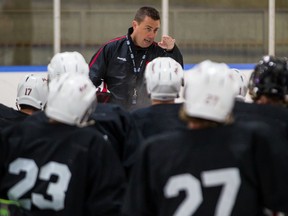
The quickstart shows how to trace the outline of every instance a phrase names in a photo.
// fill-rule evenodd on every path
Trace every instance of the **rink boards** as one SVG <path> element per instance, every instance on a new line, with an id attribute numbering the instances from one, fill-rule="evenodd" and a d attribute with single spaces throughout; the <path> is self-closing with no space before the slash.
<path id="1" fill-rule="evenodd" d="M 4 104 L 11 107 L 16 108 L 15 103 L 16 98 L 17 94 L 17 85 L 21 78 L 28 74 L 35 73 L 43 73 L 43 74 L 47 73 L 47 66 L 0 66 L 0 103 Z M 247 78 L 249 78 L 254 66 L 253 64 L 229 64 L 230 69 L 231 68 L 235 68 L 239 70 L 244 73 Z M 185 64 L 184 67 L 184 71 L 188 70 L 194 66 L 194 64 Z M 181 98 L 180 100 L 177 101 L 181 101 Z"/>

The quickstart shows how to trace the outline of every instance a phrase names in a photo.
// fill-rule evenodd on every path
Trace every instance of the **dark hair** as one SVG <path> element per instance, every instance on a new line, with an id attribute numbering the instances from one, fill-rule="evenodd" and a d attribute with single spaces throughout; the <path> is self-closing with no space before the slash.
<path id="1" fill-rule="evenodd" d="M 219 122 L 202 118 L 194 117 L 188 115 L 183 106 L 180 109 L 179 114 L 179 118 L 183 121 L 187 123 L 189 122 L 193 122 L 199 124 L 201 124 L 203 128 L 207 128 L 216 127 L 223 125 L 232 123 L 234 120 L 233 115 L 231 114 L 228 115 L 226 120 L 223 122 Z"/>
<path id="2" fill-rule="evenodd" d="M 160 20 L 160 16 L 158 11 L 155 8 L 151 7 L 146 6 L 139 8 L 135 15 L 134 20 L 138 22 L 139 23 L 141 23 L 145 18 L 147 16 L 153 19 L 154 20 Z"/>

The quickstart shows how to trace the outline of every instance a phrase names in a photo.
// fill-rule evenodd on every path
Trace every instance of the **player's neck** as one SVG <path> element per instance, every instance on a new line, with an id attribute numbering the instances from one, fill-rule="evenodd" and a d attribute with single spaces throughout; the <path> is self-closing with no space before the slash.
<path id="1" fill-rule="evenodd" d="M 34 111 L 30 109 L 22 109 L 20 110 L 23 114 L 24 113 L 28 115 L 32 115 Z"/>
<path id="2" fill-rule="evenodd" d="M 199 129 L 208 128 L 208 126 L 206 125 L 201 124 L 201 123 L 190 122 L 189 121 L 187 125 L 189 129 Z"/>
<path id="3" fill-rule="evenodd" d="M 274 98 L 271 98 L 264 95 L 261 95 L 257 101 L 254 101 L 258 104 L 262 104 L 266 105 L 266 104 L 270 105 L 281 106 L 285 106 L 285 104 L 284 100 L 281 100 L 277 98 L 278 99 Z"/>
<path id="4" fill-rule="evenodd" d="M 51 124 L 65 124 L 63 123 L 62 123 L 56 120 L 49 118 L 48 122 Z"/>
<path id="5" fill-rule="evenodd" d="M 175 103 L 174 100 L 163 101 L 159 100 L 152 99 L 151 101 L 152 105 L 165 104 L 174 104 Z"/>
<path id="6" fill-rule="evenodd" d="M 187 125 L 188 128 L 191 129 L 198 129 L 213 128 L 217 127 L 221 125 L 223 125 L 223 123 L 216 122 L 212 121 L 208 121 L 202 120 L 204 121 L 189 121 Z"/>

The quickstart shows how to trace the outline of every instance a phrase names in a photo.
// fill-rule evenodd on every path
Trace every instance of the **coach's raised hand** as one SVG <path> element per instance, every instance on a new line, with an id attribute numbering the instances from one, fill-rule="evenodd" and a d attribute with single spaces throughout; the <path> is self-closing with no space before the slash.
<path id="1" fill-rule="evenodd" d="M 162 38 L 161 42 L 158 42 L 158 45 L 162 48 L 168 50 L 166 51 L 171 51 L 174 47 L 175 43 L 175 39 L 167 35 L 163 35 Z"/>

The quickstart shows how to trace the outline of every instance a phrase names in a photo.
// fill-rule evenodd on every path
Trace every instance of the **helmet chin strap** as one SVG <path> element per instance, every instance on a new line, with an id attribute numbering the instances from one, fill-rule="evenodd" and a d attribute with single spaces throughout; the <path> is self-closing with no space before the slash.
<path id="1" fill-rule="evenodd" d="M 16 100 L 16 106 L 18 111 L 20 111 L 20 109 Z"/>

